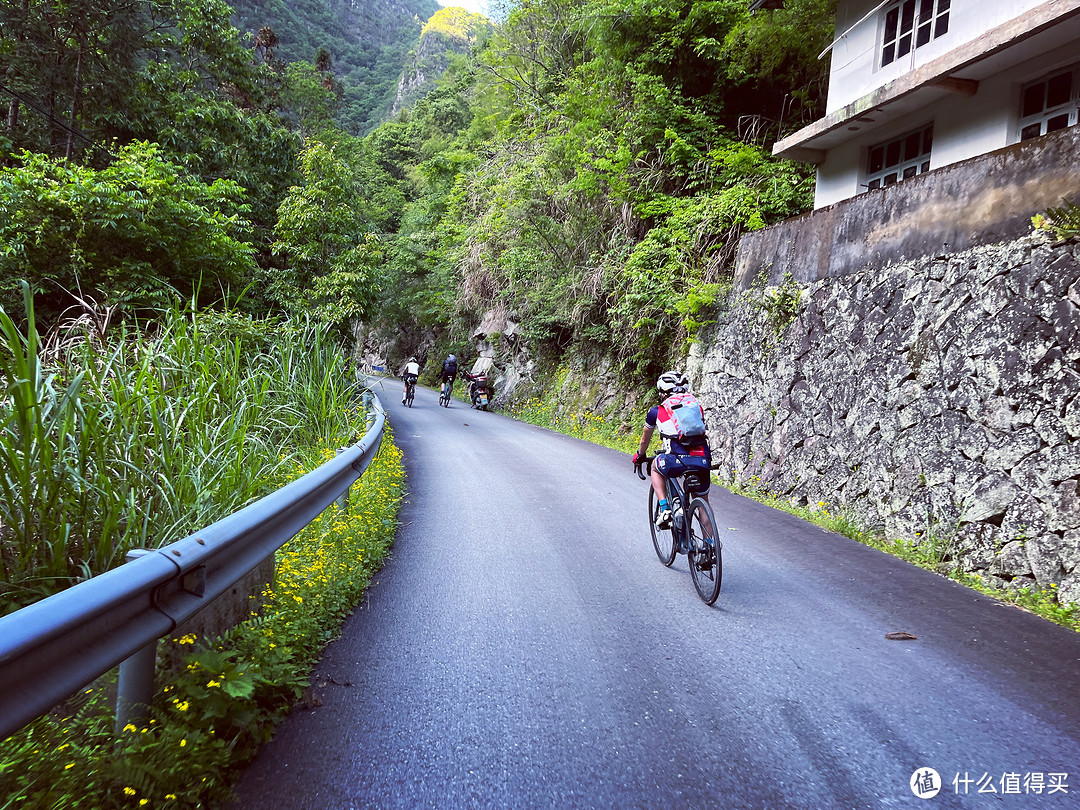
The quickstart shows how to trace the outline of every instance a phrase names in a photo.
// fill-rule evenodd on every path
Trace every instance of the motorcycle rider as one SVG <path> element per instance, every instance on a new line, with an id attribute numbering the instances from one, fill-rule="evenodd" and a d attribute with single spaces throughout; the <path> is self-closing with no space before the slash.
<path id="1" fill-rule="evenodd" d="M 470 402 L 475 403 L 476 398 L 480 390 L 487 391 L 489 399 L 491 398 L 491 391 L 487 376 L 485 372 L 481 372 L 472 374 L 463 370 L 462 375 L 466 380 L 470 382 L 469 393 Z"/>

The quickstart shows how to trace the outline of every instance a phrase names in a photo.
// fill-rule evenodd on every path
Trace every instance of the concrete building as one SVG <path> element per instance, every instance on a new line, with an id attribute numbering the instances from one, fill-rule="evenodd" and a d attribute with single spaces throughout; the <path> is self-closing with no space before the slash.
<path id="1" fill-rule="evenodd" d="M 824 56 L 832 59 L 826 116 L 775 144 L 773 154 L 817 165 L 816 210 L 871 190 L 884 188 L 934 170 L 1076 125 L 1080 103 L 1080 0 L 838 0 L 835 40 Z M 782 0 L 765 0 L 756 6 L 776 7 Z"/>

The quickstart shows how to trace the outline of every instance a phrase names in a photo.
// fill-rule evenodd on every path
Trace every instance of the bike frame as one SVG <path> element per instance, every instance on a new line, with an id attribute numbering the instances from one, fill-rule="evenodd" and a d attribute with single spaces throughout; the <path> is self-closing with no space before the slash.
<path id="1" fill-rule="evenodd" d="M 669 568 L 680 550 L 685 550 L 692 579 L 699 596 L 709 605 L 713 604 L 719 592 L 722 573 L 721 551 L 722 545 L 717 534 L 716 520 L 708 501 L 701 495 L 690 492 L 679 477 L 664 477 L 666 498 L 672 504 L 671 547 L 662 546 L 658 534 L 661 530 L 651 523 L 650 528 L 656 553 L 665 566 Z M 650 522 L 654 521 L 656 516 L 656 494 L 651 481 L 653 456 L 644 460 L 649 475 L 642 475 L 640 463 L 634 467 L 640 479 L 649 481 Z M 708 521 L 710 531 L 697 538 L 692 525 L 695 519 L 701 524 L 703 517 Z M 674 508 L 677 499 L 678 509 Z"/>
<path id="2" fill-rule="evenodd" d="M 685 545 L 689 543 L 689 532 L 686 522 L 686 515 L 690 504 L 678 478 L 669 478 L 665 476 L 665 482 L 669 503 L 673 503 L 677 499 L 679 507 L 677 516 L 673 508 L 672 523 L 673 521 L 672 531 L 676 540 Z"/>

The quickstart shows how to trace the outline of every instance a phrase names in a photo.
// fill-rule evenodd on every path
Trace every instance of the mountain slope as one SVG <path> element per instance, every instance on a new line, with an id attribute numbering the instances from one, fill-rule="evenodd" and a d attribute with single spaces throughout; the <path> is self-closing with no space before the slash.
<path id="1" fill-rule="evenodd" d="M 344 129 L 354 134 L 365 134 L 387 117 L 394 99 L 407 55 L 419 39 L 423 24 L 440 8 L 435 0 L 234 0 L 233 22 L 249 43 L 263 26 L 272 28 L 278 38 L 277 57 L 289 62 L 301 60 L 314 62 L 317 49 L 324 46 L 332 56 L 334 73 L 342 84 L 344 95 L 339 120 Z"/>
<path id="2" fill-rule="evenodd" d="M 490 35 L 492 24 L 487 18 L 458 7 L 447 7 L 436 12 L 424 26 L 417 46 L 409 55 L 399 83 L 391 112 L 392 117 L 403 109 L 411 106 L 433 89 L 438 79 L 444 72 L 454 54 L 466 53 L 482 39 Z"/>

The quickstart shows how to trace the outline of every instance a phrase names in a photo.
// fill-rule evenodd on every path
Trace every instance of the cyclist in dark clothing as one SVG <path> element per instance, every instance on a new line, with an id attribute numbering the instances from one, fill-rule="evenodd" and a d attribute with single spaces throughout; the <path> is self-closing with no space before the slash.
<path id="1" fill-rule="evenodd" d="M 443 364 L 439 377 L 439 382 L 444 382 L 448 380 L 452 383 L 456 378 L 458 371 L 457 357 L 453 354 L 449 354 Z"/>
<path id="2" fill-rule="evenodd" d="M 455 354 L 449 354 L 443 364 L 438 377 L 439 382 L 443 384 L 442 392 L 440 395 L 440 405 L 445 400 L 448 405 L 450 396 L 458 371 L 458 362 Z"/>

